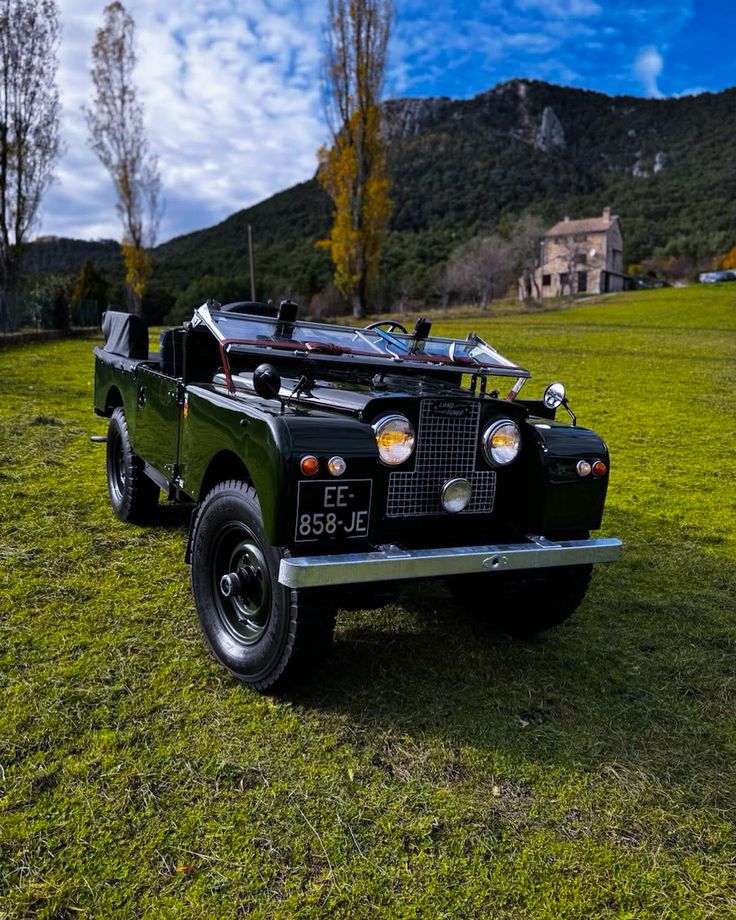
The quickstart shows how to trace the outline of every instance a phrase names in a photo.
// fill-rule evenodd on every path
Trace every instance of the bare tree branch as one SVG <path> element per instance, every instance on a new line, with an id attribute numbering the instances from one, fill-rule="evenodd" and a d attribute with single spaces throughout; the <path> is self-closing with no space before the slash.
<path id="1" fill-rule="evenodd" d="M 448 291 L 453 291 L 483 308 L 487 307 L 493 298 L 505 293 L 513 277 L 513 254 L 511 244 L 496 234 L 486 237 L 476 237 L 458 247 L 453 251 L 447 264 L 445 281 Z"/>

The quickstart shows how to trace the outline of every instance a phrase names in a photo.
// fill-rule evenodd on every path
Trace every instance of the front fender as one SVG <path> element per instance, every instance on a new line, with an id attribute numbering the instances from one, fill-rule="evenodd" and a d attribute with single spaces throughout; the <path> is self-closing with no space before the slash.
<path id="1" fill-rule="evenodd" d="M 261 508 L 266 535 L 273 545 L 285 546 L 291 543 L 295 525 L 297 486 L 300 477 L 299 461 L 306 453 L 317 456 L 325 476 L 329 458 L 339 453 L 348 463 L 347 477 L 374 477 L 377 463 L 377 450 L 371 426 L 350 417 L 312 411 L 281 415 L 277 408 L 262 399 L 240 400 L 195 385 L 187 390 L 187 412 L 182 424 L 180 470 L 183 492 L 201 502 L 206 472 L 212 458 L 223 451 L 230 451 L 241 459 L 256 490 Z"/>
<path id="2" fill-rule="evenodd" d="M 523 451 L 519 463 L 499 474 L 499 505 L 497 510 L 524 533 L 547 534 L 564 531 L 588 531 L 600 528 L 606 497 L 609 474 L 596 478 L 590 475 L 582 479 L 576 472 L 577 462 L 582 459 L 590 461 L 601 459 L 610 467 L 609 453 L 606 444 L 595 431 L 582 427 L 576 427 L 544 418 L 530 417 L 522 427 Z"/>

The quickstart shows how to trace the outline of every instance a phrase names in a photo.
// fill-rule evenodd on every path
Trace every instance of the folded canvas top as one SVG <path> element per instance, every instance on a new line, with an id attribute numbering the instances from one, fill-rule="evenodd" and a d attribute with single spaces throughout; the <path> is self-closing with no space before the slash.
<path id="1" fill-rule="evenodd" d="M 136 359 L 148 359 L 149 338 L 148 329 L 142 318 L 136 315 L 115 311 L 107 311 L 103 314 L 101 327 L 105 340 L 105 350 L 116 355 Z"/>

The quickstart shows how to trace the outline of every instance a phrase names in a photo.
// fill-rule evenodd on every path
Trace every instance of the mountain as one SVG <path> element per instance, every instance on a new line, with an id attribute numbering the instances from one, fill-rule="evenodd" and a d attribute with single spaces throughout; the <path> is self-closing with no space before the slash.
<path id="1" fill-rule="evenodd" d="M 563 216 L 597 214 L 607 204 L 621 216 L 630 261 L 635 261 L 682 237 L 686 249 L 717 251 L 736 236 L 736 171 L 732 168 L 736 151 L 736 90 L 677 99 L 652 100 L 608 95 L 517 79 L 467 101 L 433 100 L 400 100 L 386 104 L 395 195 L 394 229 L 418 231 L 433 227 L 493 227 L 500 220 L 530 208 L 551 223 Z"/>
<path id="2" fill-rule="evenodd" d="M 565 215 L 588 216 L 609 205 L 621 218 L 628 264 L 658 253 L 704 262 L 728 250 L 736 241 L 736 89 L 673 99 L 619 97 L 527 80 L 512 80 L 466 101 L 443 98 L 390 100 L 384 104 L 384 119 L 394 207 L 378 299 L 390 298 L 409 272 L 428 296 L 433 272 L 457 244 L 478 233 L 505 229 L 521 213 L 529 210 L 551 224 Z M 154 251 L 158 287 L 171 300 L 193 282 L 190 294 L 199 293 L 203 276 L 234 277 L 241 288 L 247 282 L 247 225 L 253 224 L 259 296 L 290 294 L 305 299 L 326 286 L 332 273 L 327 255 L 313 244 L 330 230 L 330 202 L 314 179 L 288 189 L 211 227 L 170 240 Z"/>

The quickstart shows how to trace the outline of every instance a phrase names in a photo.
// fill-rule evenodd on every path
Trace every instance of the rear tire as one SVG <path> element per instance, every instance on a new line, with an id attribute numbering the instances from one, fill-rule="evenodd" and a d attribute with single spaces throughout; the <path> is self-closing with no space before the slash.
<path id="1" fill-rule="evenodd" d="M 461 608 L 498 631 L 514 637 L 525 638 L 555 627 L 571 617 L 585 598 L 591 580 L 593 565 L 586 564 L 520 571 L 511 573 L 470 575 L 449 580 L 448 585 L 456 601 Z M 588 533 L 567 535 L 566 539 L 587 539 Z"/>
<path id="2" fill-rule="evenodd" d="M 144 461 L 133 452 L 130 442 L 126 418 L 122 407 L 116 407 L 113 412 L 108 425 L 106 459 L 107 484 L 110 502 L 115 513 L 123 522 L 144 523 L 150 521 L 158 502 L 160 489 L 145 473 Z"/>
<path id="3" fill-rule="evenodd" d="M 493 629 L 514 637 L 525 638 L 555 627 L 572 616 L 584 599 L 592 576 L 592 565 L 557 567 L 543 572 L 536 571 L 526 575 L 483 575 L 466 577 L 449 585 L 455 599 L 462 608 L 488 623 Z M 482 610 L 477 607 L 481 603 L 485 605 Z"/>
<path id="4" fill-rule="evenodd" d="M 191 571 L 193 592 L 203 636 L 214 658 L 239 680 L 257 691 L 264 691 L 282 684 L 305 667 L 311 667 L 328 650 L 334 631 L 336 611 L 309 600 L 309 595 L 283 586 L 278 581 L 279 566 L 284 552 L 270 545 L 265 535 L 261 513 L 255 490 L 245 482 L 233 480 L 216 485 L 205 498 L 197 516 L 192 543 Z"/>

